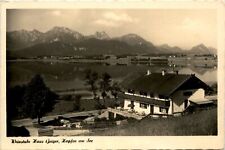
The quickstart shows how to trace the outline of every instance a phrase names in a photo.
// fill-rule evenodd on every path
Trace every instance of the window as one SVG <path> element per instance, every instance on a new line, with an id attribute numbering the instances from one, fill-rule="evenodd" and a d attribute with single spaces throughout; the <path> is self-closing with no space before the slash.
<path id="1" fill-rule="evenodd" d="M 168 97 L 163 95 L 159 94 L 159 98 L 162 99 L 168 99 Z"/>
<path id="2" fill-rule="evenodd" d="M 142 108 L 147 109 L 148 105 L 149 104 L 141 103 L 140 104 L 140 108 Z"/>
<path id="3" fill-rule="evenodd" d="M 163 113 L 168 113 L 168 108 L 166 108 L 160 107 L 160 110 L 159 111 Z"/>
<path id="4" fill-rule="evenodd" d="M 134 90 L 130 89 L 128 89 L 128 93 L 130 93 L 134 94 L 136 92 Z"/>
<path id="5" fill-rule="evenodd" d="M 151 92 L 150 95 L 150 97 L 154 97 L 154 93 Z"/>
<path id="6" fill-rule="evenodd" d="M 140 95 L 147 96 L 147 92 L 141 91 L 140 90 Z"/>
<path id="7" fill-rule="evenodd" d="M 192 91 L 187 91 L 182 93 L 184 94 L 182 95 L 187 96 L 191 96 L 192 95 Z"/>

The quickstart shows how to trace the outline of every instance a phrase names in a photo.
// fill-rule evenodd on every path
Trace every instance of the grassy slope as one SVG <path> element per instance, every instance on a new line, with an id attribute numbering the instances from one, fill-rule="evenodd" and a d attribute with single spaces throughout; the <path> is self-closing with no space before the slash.
<path id="1" fill-rule="evenodd" d="M 209 110 L 205 110 L 194 114 L 188 115 L 182 117 L 178 117 L 163 119 L 158 119 L 156 120 L 148 118 L 143 120 L 139 122 L 130 123 L 130 124 L 123 126 L 119 126 L 109 129 L 105 131 L 98 131 L 92 134 L 94 135 L 111 136 L 165 136 L 170 135 L 168 136 L 179 135 L 217 135 L 217 109 L 211 109 Z"/>
<path id="2" fill-rule="evenodd" d="M 71 112 L 78 112 L 78 109 L 77 111 L 73 110 L 73 105 L 75 100 L 59 100 L 58 103 L 56 103 L 53 110 L 49 113 L 46 115 L 56 115 L 63 114 Z M 96 110 L 95 105 L 96 105 L 96 101 L 95 101 L 91 99 L 83 99 L 81 100 L 80 101 L 80 109 L 79 111 L 85 111 Z M 110 107 L 114 106 L 115 101 L 112 97 L 112 99 L 106 99 L 105 102 L 105 104 L 103 100 L 100 100 L 101 103 L 106 105 L 106 107 L 112 106 Z"/>

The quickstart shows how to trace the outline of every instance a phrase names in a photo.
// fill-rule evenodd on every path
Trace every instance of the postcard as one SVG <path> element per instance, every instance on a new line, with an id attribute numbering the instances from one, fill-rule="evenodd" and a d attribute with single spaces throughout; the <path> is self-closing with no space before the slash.
<path id="1" fill-rule="evenodd" d="M 1 58 L 1 91 L 1 149 L 130 149 L 222 149 L 224 145 L 224 73 L 225 6 L 221 1 L 194 1 L 190 2 L 138 1 L 129 2 L 115 1 L 67 2 L 6 2 L 1 4 L 1 50 L 0 54 Z"/>

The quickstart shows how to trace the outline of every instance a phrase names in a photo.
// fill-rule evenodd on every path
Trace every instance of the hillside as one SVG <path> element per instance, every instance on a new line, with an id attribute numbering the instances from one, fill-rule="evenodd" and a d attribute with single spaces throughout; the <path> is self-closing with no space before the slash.
<path id="1" fill-rule="evenodd" d="M 45 56 L 64 56 L 83 55 L 91 55 L 112 54 L 116 55 L 129 54 L 137 54 L 144 53 L 142 54 L 148 53 L 148 49 L 143 47 L 131 46 L 123 42 L 118 41 L 114 40 L 101 40 L 93 38 L 91 38 L 73 44 L 73 45 L 69 44 L 65 44 L 64 42 L 59 41 L 48 43 L 44 43 L 38 44 L 19 50 L 10 52 L 10 56 L 19 57 L 24 57 Z"/>
<path id="2" fill-rule="evenodd" d="M 162 44 L 164 45 L 157 46 L 157 48 L 160 52 L 161 50 L 161 53 L 185 53 L 183 52 L 185 51 L 180 48 L 176 46 L 172 47 L 167 44 Z"/>
<path id="3" fill-rule="evenodd" d="M 8 31 L 6 35 L 7 45 L 7 50 L 19 50 L 24 48 L 27 47 L 37 44 L 41 42 L 42 38 L 44 35 L 45 34 L 39 31 L 34 29 L 34 30 L 31 31 L 23 30 L 9 32 Z"/>
<path id="4" fill-rule="evenodd" d="M 188 52 L 188 53 L 195 54 L 216 54 L 216 49 L 215 48 L 207 47 L 203 44 L 198 44 L 200 45 L 197 45 L 191 48 Z"/>

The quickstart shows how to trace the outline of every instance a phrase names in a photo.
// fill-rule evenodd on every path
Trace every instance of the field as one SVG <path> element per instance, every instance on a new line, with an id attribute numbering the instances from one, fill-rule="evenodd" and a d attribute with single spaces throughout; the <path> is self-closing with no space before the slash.
<path id="1" fill-rule="evenodd" d="M 105 130 L 106 131 L 97 131 L 91 134 L 91 135 L 98 136 L 176 136 L 182 136 L 199 135 L 197 136 L 204 135 L 217 135 L 217 110 L 218 109 L 214 108 L 213 109 L 205 110 L 191 114 L 180 117 L 167 118 L 155 119 L 147 118 L 140 121 L 135 121 L 124 126 L 119 126 Z"/>

